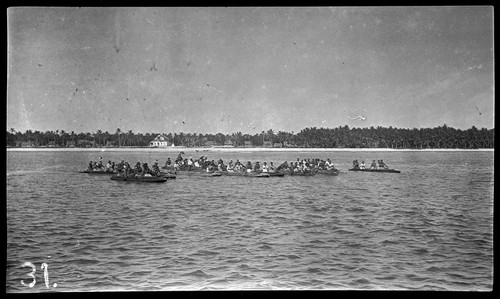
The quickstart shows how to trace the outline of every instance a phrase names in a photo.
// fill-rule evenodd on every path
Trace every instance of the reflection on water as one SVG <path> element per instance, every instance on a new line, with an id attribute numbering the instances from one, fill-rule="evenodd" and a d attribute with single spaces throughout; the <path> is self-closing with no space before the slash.
<path id="1" fill-rule="evenodd" d="M 105 159 L 150 162 L 158 159 L 162 165 L 167 157 L 176 155 L 157 152 L 28 152 L 7 152 L 7 292 L 128 290 L 297 289 L 387 289 L 432 290 L 488 290 L 492 288 L 493 152 L 318 152 L 198 153 L 186 151 L 186 157 L 206 155 L 211 159 L 281 162 L 298 158 L 331 158 L 342 173 L 338 176 L 254 178 L 240 177 L 208 177 L 197 175 L 181 175 L 163 184 L 144 184 L 117 182 L 105 177 L 76 173 L 99 155 Z M 353 159 L 380 159 L 400 170 L 401 174 L 352 173 L 347 171 Z M 36 265 L 36 285 L 31 289 L 20 282 L 31 283 L 31 268 L 21 266 L 25 261 Z M 44 262 L 48 264 L 49 288 L 46 287 L 41 266 Z"/>

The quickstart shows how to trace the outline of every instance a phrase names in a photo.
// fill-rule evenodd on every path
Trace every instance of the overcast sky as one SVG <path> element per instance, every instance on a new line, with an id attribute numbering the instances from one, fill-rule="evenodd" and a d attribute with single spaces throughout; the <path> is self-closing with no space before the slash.
<path id="1" fill-rule="evenodd" d="M 254 133 L 269 129 L 297 132 L 306 127 L 336 127 L 347 124 L 351 127 L 390 126 L 401 128 L 435 127 L 445 124 L 459 129 L 494 127 L 493 34 L 493 7 L 423 7 L 207 8 L 100 8 L 9 8 L 8 13 L 8 64 L 7 129 L 56 130 L 83 132 L 130 130 L 137 132 L 231 133 L 235 132 Z"/>

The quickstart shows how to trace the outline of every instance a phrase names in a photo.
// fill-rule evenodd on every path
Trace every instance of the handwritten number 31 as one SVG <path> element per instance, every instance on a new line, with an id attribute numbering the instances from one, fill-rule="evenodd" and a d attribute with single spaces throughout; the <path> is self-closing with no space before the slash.
<path id="1" fill-rule="evenodd" d="M 36 280 L 35 276 L 36 268 L 33 264 L 29 262 L 26 262 L 21 266 L 26 267 L 31 267 L 33 272 L 26 274 L 33 279 L 33 281 L 27 285 L 28 284 L 25 284 L 23 280 L 21 280 L 21 284 L 25 286 L 27 286 L 31 288 L 36 284 Z M 46 263 L 42 263 L 41 268 L 44 272 L 44 279 L 46 287 L 49 288 L 49 281 L 48 270 L 48 266 Z M 53 287 L 56 287 L 57 285 L 58 284 L 54 283 Z"/>

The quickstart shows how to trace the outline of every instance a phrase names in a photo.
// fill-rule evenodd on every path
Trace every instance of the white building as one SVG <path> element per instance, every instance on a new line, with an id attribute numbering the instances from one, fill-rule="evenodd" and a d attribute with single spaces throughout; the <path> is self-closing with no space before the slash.
<path id="1" fill-rule="evenodd" d="M 172 146 L 172 143 L 168 141 L 168 139 L 167 137 L 162 135 L 159 135 L 153 139 L 150 143 L 149 146 L 152 147 L 163 147 Z"/>

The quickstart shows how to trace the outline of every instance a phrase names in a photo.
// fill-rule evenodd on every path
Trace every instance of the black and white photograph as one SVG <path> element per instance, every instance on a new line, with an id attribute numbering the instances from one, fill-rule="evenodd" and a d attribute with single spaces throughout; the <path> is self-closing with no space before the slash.
<path id="1" fill-rule="evenodd" d="M 493 291 L 494 155 L 495 142 L 494 53 L 494 7 L 478 6 L 311 6 L 70 7 L 16 6 L 7 8 L 6 191 L 6 293 L 157 292 L 186 291 L 344 291 L 449 291 L 486 293 Z"/>

